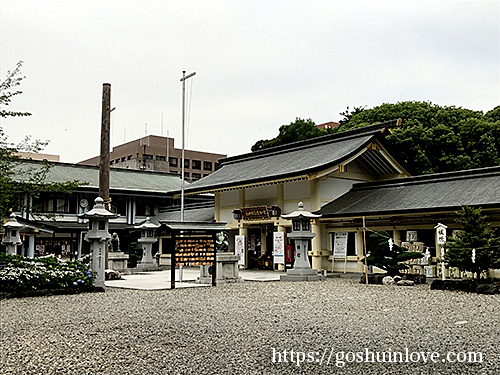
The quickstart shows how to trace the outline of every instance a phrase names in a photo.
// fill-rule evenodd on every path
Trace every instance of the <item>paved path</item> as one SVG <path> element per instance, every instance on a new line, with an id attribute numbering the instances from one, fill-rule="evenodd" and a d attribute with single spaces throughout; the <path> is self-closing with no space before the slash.
<path id="1" fill-rule="evenodd" d="M 137 274 L 123 275 L 121 280 L 114 280 L 106 281 L 105 284 L 108 287 L 113 287 L 129 289 L 155 290 L 166 289 L 170 289 L 170 279 L 171 275 L 170 270 L 162 271 L 146 272 Z M 240 277 L 246 281 L 279 281 L 280 277 L 284 272 L 268 270 L 240 270 Z M 183 268 L 182 273 L 182 283 L 180 280 L 179 273 L 179 269 L 176 270 L 176 288 L 197 287 L 204 287 L 211 284 L 198 284 L 195 282 L 198 277 L 200 272 L 197 266 L 192 268 Z"/>

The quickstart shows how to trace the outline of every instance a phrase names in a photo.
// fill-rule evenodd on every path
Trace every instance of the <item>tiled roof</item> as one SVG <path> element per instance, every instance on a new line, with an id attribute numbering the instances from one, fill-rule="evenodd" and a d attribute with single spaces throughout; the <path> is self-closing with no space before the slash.
<path id="1" fill-rule="evenodd" d="M 110 190 L 114 190 L 149 193 L 160 193 L 165 194 L 170 191 L 180 189 L 181 185 L 181 181 L 179 175 L 165 173 L 111 168 L 110 173 Z M 59 183 L 76 180 L 88 183 L 85 188 L 99 189 L 99 168 L 94 166 L 88 166 L 76 164 L 56 163 L 51 163 L 53 166 L 48 173 L 46 181 L 50 183 Z M 29 169 L 40 170 L 43 164 L 42 162 L 27 160 L 23 160 L 14 166 L 13 170 L 15 173 L 14 179 L 22 180 L 22 171 Z M 186 183 L 187 187 L 190 184 Z"/>
<path id="2" fill-rule="evenodd" d="M 324 218 L 354 217 L 408 213 L 451 211 L 459 210 L 464 205 L 486 208 L 494 207 L 500 209 L 500 167 L 492 167 L 455 172 L 419 176 L 402 179 L 365 183 L 354 184 L 351 190 L 342 196 L 322 207 L 320 211 Z"/>
<path id="3" fill-rule="evenodd" d="M 382 139 L 384 129 L 395 126 L 397 121 L 392 121 L 375 125 L 292 143 L 234 157 L 227 158 L 220 161 L 221 166 L 218 170 L 185 188 L 185 193 L 205 192 L 221 188 L 301 176 L 326 169 L 339 163 L 354 155 L 376 139 Z"/>

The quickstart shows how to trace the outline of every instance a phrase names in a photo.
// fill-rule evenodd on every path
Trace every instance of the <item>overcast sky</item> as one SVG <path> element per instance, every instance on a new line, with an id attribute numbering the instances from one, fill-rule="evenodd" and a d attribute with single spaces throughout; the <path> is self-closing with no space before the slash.
<path id="1" fill-rule="evenodd" d="M 187 95 L 190 105 L 187 148 L 233 155 L 249 152 L 255 141 L 276 137 L 280 125 L 289 124 L 297 117 L 313 119 L 317 124 L 340 119 L 347 106 L 374 106 L 408 100 L 429 101 L 441 105 L 453 105 L 486 112 L 500 104 L 500 20 L 499 1 L 272 1 L 160 1 L 142 0 L 98 1 L 0 0 L 1 26 L 1 77 L 14 68 L 17 61 L 24 61 L 22 71 L 26 78 L 21 87 L 23 94 L 15 98 L 9 109 L 32 112 L 32 117 L 2 120 L 2 127 L 13 143 L 28 135 L 51 142 L 44 152 L 60 155 L 63 162 L 76 162 L 99 155 L 102 83 L 111 83 L 111 105 L 116 108 L 111 117 L 111 146 L 152 134 L 174 136 L 176 146 L 181 147 L 182 70 L 197 74 L 188 80 Z"/>

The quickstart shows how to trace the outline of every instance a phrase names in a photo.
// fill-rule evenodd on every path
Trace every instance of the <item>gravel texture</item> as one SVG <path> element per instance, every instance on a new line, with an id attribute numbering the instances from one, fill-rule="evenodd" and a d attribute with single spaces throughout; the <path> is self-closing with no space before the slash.
<path id="1" fill-rule="evenodd" d="M 500 374 L 500 295 L 481 295 L 429 289 L 429 284 L 406 287 L 359 284 L 358 279 L 336 279 L 319 282 L 249 282 L 212 287 L 154 291 L 109 289 L 104 293 L 19 298 L 0 301 L 1 323 L 1 374 L 86 374 L 90 375 L 133 374 L 414 374 Z M 411 362 L 353 362 L 341 367 L 336 366 L 337 351 L 366 353 L 366 347 L 371 352 L 402 352 L 404 361 L 406 347 L 410 352 L 440 352 L 438 363 Z M 482 352 L 483 363 L 443 363 L 442 359 L 449 352 Z M 304 352 L 304 362 L 297 366 L 297 352 Z M 287 350 L 287 363 L 283 362 L 283 350 Z M 290 357 L 290 350 L 294 350 L 293 363 Z M 278 350 L 282 356 L 282 362 L 278 362 Z"/>

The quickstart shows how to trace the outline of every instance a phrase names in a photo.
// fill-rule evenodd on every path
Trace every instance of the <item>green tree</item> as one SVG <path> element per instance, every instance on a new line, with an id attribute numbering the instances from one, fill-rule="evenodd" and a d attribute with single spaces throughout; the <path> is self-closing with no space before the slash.
<path id="1" fill-rule="evenodd" d="M 352 111 L 349 110 L 349 105 L 346 110 L 346 111 L 340 113 L 340 115 L 344 117 L 344 118 L 339 121 L 339 124 L 342 125 L 346 125 L 354 115 L 356 115 L 362 112 L 366 107 L 367 106 L 364 106 L 354 107 Z"/>
<path id="2" fill-rule="evenodd" d="M 475 111 L 453 106 L 441 106 L 426 102 L 409 101 L 393 104 L 384 104 L 370 109 L 366 109 L 352 116 L 350 120 L 338 129 L 342 131 L 387 121 L 397 118 L 402 118 L 402 125 L 396 128 L 391 129 L 392 133 L 387 138 L 392 154 L 399 160 L 405 163 L 414 174 L 421 174 L 443 172 L 500 165 L 500 106 L 484 114 L 480 111 Z"/>
<path id="3" fill-rule="evenodd" d="M 36 140 L 32 140 L 29 135 L 20 143 L 16 145 L 12 143 L 8 142 L 8 137 L 0 126 L 0 213 L 1 217 L 5 217 L 9 211 L 22 205 L 22 197 L 28 195 L 34 197 L 38 197 L 41 192 L 60 192 L 67 193 L 83 184 L 78 181 L 70 181 L 62 183 L 48 183 L 46 177 L 52 166 L 49 162 L 40 163 L 37 168 L 24 166 L 23 160 L 15 155 L 18 150 L 28 151 L 36 153 L 42 150 L 49 143 Z M 13 71 L 8 71 L 5 79 L 0 82 L 0 115 L 2 118 L 22 116 L 29 116 L 30 113 L 24 112 L 9 111 L 2 109 L 10 104 L 13 97 L 23 92 L 17 89 L 24 77 L 21 73 L 21 60 Z"/>
<path id="4" fill-rule="evenodd" d="M 419 252 L 409 252 L 405 248 L 389 242 L 390 236 L 388 232 L 384 231 L 378 231 L 370 235 L 371 242 L 371 246 L 367 249 L 368 255 L 366 259 L 368 265 L 380 268 L 386 271 L 388 275 L 395 276 L 399 274 L 399 271 L 410 268 L 402 262 L 423 257 L 423 254 Z"/>
<path id="5" fill-rule="evenodd" d="M 262 140 L 258 141 L 252 146 L 251 151 L 257 151 L 266 148 L 277 146 L 311 138 L 317 137 L 328 134 L 328 130 L 318 129 L 315 124 L 311 119 L 303 120 L 305 119 L 296 118 L 296 120 L 288 125 L 282 125 L 279 129 L 279 134 L 277 137 L 270 140 Z"/>
<path id="6" fill-rule="evenodd" d="M 21 85 L 22 80 L 25 78 L 21 72 L 21 68 L 23 63 L 24 62 L 20 61 L 16 64 L 16 68 L 12 71 L 7 71 L 5 79 L 0 82 L 0 117 L 4 118 L 8 117 L 21 116 L 31 116 L 31 114 L 27 112 L 8 111 L 3 108 L 7 106 L 11 103 L 13 97 L 21 94 L 23 92 L 16 88 Z"/>
<path id="7" fill-rule="evenodd" d="M 475 208 L 467 206 L 463 206 L 461 211 L 458 212 L 458 217 L 456 221 L 460 226 L 461 230 L 453 237 L 448 237 L 445 247 L 444 261 L 450 267 L 456 267 L 463 271 L 473 272 L 479 280 L 481 272 L 500 267 L 500 237 L 497 231 L 493 231 L 489 229 L 489 225 L 486 221 L 486 216 L 482 215 L 482 208 Z M 473 250 L 476 254 L 473 258 Z"/>

